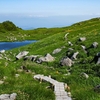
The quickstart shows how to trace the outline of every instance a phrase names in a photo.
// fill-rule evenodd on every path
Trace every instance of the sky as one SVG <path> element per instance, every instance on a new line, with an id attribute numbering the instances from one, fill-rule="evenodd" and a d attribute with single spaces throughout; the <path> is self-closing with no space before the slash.
<path id="1" fill-rule="evenodd" d="M 100 0 L 0 0 L 0 23 L 4 21 L 9 20 L 11 21 L 18 26 L 24 29 L 32 28 L 47 27 L 60 27 L 67 26 L 80 21 L 87 20 L 92 18 L 99 17 L 100 15 Z"/>

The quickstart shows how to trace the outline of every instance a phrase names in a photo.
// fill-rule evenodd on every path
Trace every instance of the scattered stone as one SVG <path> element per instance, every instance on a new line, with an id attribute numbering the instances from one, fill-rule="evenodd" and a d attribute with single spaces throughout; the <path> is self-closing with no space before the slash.
<path id="1" fill-rule="evenodd" d="M 15 74 L 15 77 L 19 77 L 20 75 L 19 74 Z"/>
<path id="2" fill-rule="evenodd" d="M 54 56 L 53 58 L 48 52 L 45 57 L 40 57 L 39 60 L 38 58 L 36 62 L 40 64 L 40 63 L 45 62 L 51 62 L 55 60 Z"/>
<path id="3" fill-rule="evenodd" d="M 77 59 L 76 56 L 80 53 L 78 52 L 77 52 L 73 54 L 71 58 L 72 60 L 76 60 Z"/>
<path id="4" fill-rule="evenodd" d="M 0 84 L 3 84 L 5 82 L 1 80 L 0 79 Z"/>
<path id="5" fill-rule="evenodd" d="M 15 100 L 17 95 L 16 93 L 11 93 L 13 94 L 4 94 L 0 95 L 0 100 Z"/>
<path id="6" fill-rule="evenodd" d="M 98 47 L 98 43 L 96 42 L 95 42 L 90 46 L 93 48 L 97 48 Z"/>
<path id="7" fill-rule="evenodd" d="M 52 53 L 52 54 L 56 54 L 60 52 L 62 49 L 59 48 L 55 49 Z"/>
<path id="8" fill-rule="evenodd" d="M 80 75 L 85 78 L 88 79 L 89 77 L 86 73 L 82 72 Z"/>
<path id="9" fill-rule="evenodd" d="M 75 49 L 69 48 L 68 47 L 68 51 L 73 51 Z"/>
<path id="10" fill-rule="evenodd" d="M 30 52 L 27 51 L 23 51 L 19 53 L 16 57 L 17 61 L 18 60 L 25 56 Z"/>
<path id="11" fill-rule="evenodd" d="M 65 34 L 64 38 L 65 38 L 66 41 L 67 39 L 67 37 L 69 33 Z"/>
<path id="12" fill-rule="evenodd" d="M 73 45 L 69 40 L 68 42 L 69 46 L 73 46 Z"/>
<path id="13" fill-rule="evenodd" d="M 61 59 L 60 64 L 63 66 L 72 66 L 73 62 L 70 58 L 66 57 L 65 57 Z"/>
<path id="14" fill-rule="evenodd" d="M 81 37 L 80 36 L 79 41 L 83 41 L 82 42 L 86 40 L 86 37 Z"/>
<path id="15" fill-rule="evenodd" d="M 5 50 L 1 50 L 0 53 L 5 53 Z"/>

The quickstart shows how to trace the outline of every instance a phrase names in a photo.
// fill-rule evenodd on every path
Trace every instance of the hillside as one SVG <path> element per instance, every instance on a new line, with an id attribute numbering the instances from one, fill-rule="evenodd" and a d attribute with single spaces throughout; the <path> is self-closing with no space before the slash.
<path id="1" fill-rule="evenodd" d="M 50 76 L 57 81 L 66 83 L 70 88 L 70 90 L 66 90 L 67 92 L 71 91 L 71 97 L 75 100 L 99 100 L 100 98 L 100 88 L 99 88 L 94 91 L 94 87 L 95 87 L 100 84 L 100 64 L 99 60 L 100 54 L 99 56 L 100 48 L 100 18 L 95 18 L 93 19 L 77 23 L 72 25 L 68 27 L 58 28 L 53 28 L 49 29 L 45 28 L 32 30 L 26 30 L 28 31 L 21 30 L 14 32 L 11 33 L 18 39 L 16 40 L 21 40 L 16 33 L 21 32 L 19 33 L 23 36 L 24 33 L 24 38 L 22 39 L 34 39 L 39 40 L 38 42 L 25 46 L 1 53 L 0 66 L 0 80 L 4 82 L 4 83 L 0 85 L 0 94 L 4 94 L 8 93 L 10 94 L 14 92 L 17 93 L 17 100 L 55 100 L 55 96 L 52 88 L 46 88 L 51 85 L 50 84 L 46 82 L 41 83 L 33 78 L 35 74 L 42 74 L 48 76 Z M 18 60 L 16 60 L 16 56 L 19 52 L 23 52 L 21 51 L 27 51 L 29 52 L 27 56 L 34 55 L 39 55 L 35 60 L 35 62 L 34 59 L 27 58 L 29 59 L 23 58 L 25 59 L 22 58 Z M 42 55 L 43 58 L 47 53 L 51 54 L 54 58 L 55 59 L 53 62 L 43 61 L 40 64 L 36 63 Z M 65 58 L 69 58 L 72 62 L 71 64 L 61 63 L 61 58 L 62 60 Z M 61 49 L 58 53 L 54 53 L 52 52 L 57 49 Z M 72 56 L 75 52 L 77 55 Z M 1 41 L 5 41 L 4 37 Z"/>

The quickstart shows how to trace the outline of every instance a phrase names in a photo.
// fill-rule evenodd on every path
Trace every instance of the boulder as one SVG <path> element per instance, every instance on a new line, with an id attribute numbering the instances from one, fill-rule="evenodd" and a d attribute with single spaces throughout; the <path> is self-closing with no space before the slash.
<path id="1" fill-rule="evenodd" d="M 55 49 L 52 53 L 52 54 L 56 54 L 60 52 L 62 49 L 59 48 Z"/>
<path id="2" fill-rule="evenodd" d="M 45 58 L 47 62 L 51 62 L 55 60 L 54 56 L 53 58 L 48 52 L 45 57 Z"/>
<path id="3" fill-rule="evenodd" d="M 85 53 L 87 53 L 86 47 L 83 45 L 81 45 L 82 48 Z"/>
<path id="4" fill-rule="evenodd" d="M 80 36 L 79 41 L 83 41 L 82 42 L 86 40 L 86 37 L 81 37 Z"/>
<path id="5" fill-rule="evenodd" d="M 60 62 L 61 65 L 64 66 L 70 66 L 68 67 L 72 66 L 73 62 L 71 59 L 66 56 L 67 57 L 62 58 Z"/>
<path id="6" fill-rule="evenodd" d="M 36 62 L 38 63 L 47 62 L 51 62 L 55 60 L 54 56 L 53 58 L 48 52 L 44 57 L 40 57 L 39 60 L 38 58 Z"/>
<path id="7" fill-rule="evenodd" d="M 16 57 L 17 60 L 18 58 L 18 60 L 25 56 L 30 52 L 27 51 L 23 51 L 19 53 Z"/>

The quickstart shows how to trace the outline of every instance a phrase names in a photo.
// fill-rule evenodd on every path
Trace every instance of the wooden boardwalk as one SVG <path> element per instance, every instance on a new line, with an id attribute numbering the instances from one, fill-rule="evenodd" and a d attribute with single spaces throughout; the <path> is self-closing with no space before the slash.
<path id="1" fill-rule="evenodd" d="M 50 77 L 48 77 L 43 75 L 37 74 L 39 75 L 34 75 L 34 79 L 42 80 L 46 81 L 50 83 L 54 86 L 54 91 L 56 98 L 56 100 L 72 100 L 71 97 L 70 98 L 65 90 L 64 85 L 64 83 L 63 82 L 59 82 L 55 80 Z"/>

